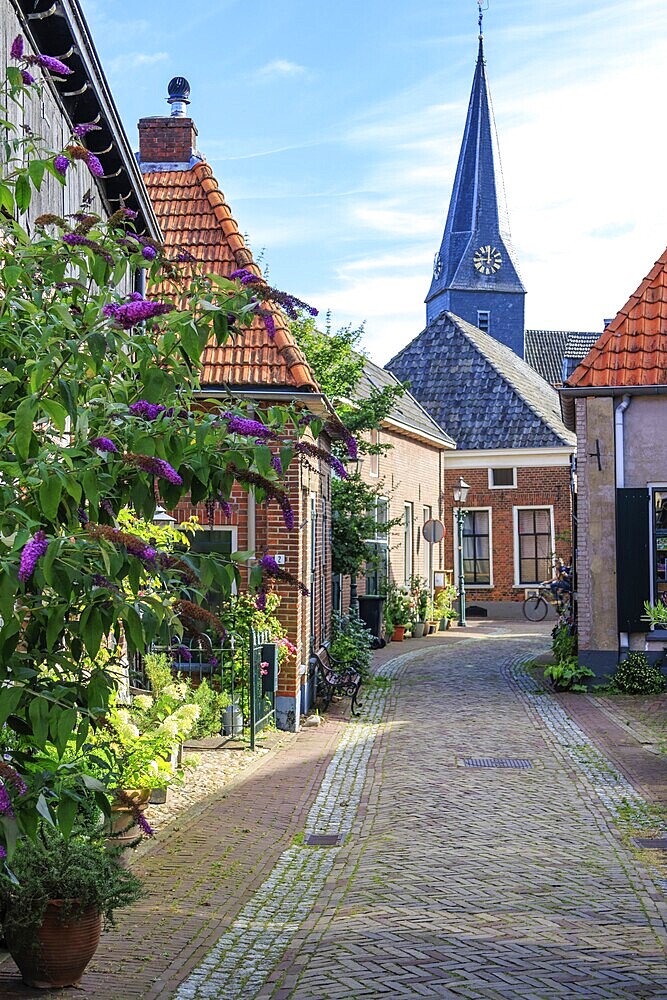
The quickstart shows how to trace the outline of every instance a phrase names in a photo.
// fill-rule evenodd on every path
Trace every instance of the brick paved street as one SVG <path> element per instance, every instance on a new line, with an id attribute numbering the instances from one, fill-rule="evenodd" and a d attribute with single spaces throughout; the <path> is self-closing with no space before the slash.
<path id="1" fill-rule="evenodd" d="M 364 716 L 354 724 L 334 719 L 293 739 L 202 811 L 193 826 L 185 818 L 135 867 L 148 878 L 150 897 L 130 914 L 119 914 L 119 930 L 106 936 L 80 990 L 60 992 L 62 998 L 174 997 L 178 1000 L 330 1000 L 334 998 L 431 997 L 469 1000 L 579 998 L 667 998 L 665 906 L 661 887 L 620 842 L 611 819 L 621 804 L 640 798 L 569 719 L 556 698 L 546 692 L 516 664 L 548 646 L 548 629 L 516 623 L 487 624 L 449 633 L 438 643 L 392 645 L 377 657 L 381 681 L 364 692 Z M 43 996 L 19 986 L 11 963 L 0 964 L 0 995 L 7 998 Z M 466 759 L 515 758 L 532 766 L 496 768 L 464 766 Z M 303 835 L 340 833 L 344 844 L 308 847 Z"/>

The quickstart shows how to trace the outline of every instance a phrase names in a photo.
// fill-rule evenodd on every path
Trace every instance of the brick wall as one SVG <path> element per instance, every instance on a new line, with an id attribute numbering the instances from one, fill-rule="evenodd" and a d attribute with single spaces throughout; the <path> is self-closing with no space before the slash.
<path id="1" fill-rule="evenodd" d="M 516 467 L 516 488 L 489 489 L 488 467 L 456 469 L 448 463 L 444 473 L 443 484 L 444 520 L 447 530 L 446 561 L 454 567 L 457 556 L 453 493 L 461 475 L 470 486 L 466 508 L 491 508 L 492 562 L 493 587 L 476 587 L 466 586 L 468 602 L 509 601 L 524 601 L 524 587 L 515 587 L 515 572 L 514 507 L 553 506 L 556 555 L 569 562 L 572 556 L 570 473 L 568 466 Z"/>
<path id="2" fill-rule="evenodd" d="M 147 117 L 138 122 L 140 158 L 141 163 L 188 163 L 195 150 L 198 131 L 192 119 L 177 117 Z"/>

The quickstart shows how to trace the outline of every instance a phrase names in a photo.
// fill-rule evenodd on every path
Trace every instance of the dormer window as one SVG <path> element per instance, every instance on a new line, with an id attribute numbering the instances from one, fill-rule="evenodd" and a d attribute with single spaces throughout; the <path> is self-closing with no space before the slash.
<path id="1" fill-rule="evenodd" d="M 477 325 L 479 329 L 486 333 L 490 332 L 490 310 L 478 310 L 477 315 Z"/>

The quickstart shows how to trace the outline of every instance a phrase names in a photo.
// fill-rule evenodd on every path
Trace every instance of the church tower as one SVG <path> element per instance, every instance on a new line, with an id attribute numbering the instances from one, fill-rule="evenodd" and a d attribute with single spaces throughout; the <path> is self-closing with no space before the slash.
<path id="1" fill-rule="evenodd" d="M 511 240 L 495 127 L 486 74 L 483 44 L 481 3 L 479 25 L 479 51 L 465 127 L 443 238 L 435 258 L 432 282 L 426 300 L 428 325 L 445 311 L 451 312 L 484 331 L 524 357 L 524 309 L 525 289 L 519 276 L 517 260 Z"/>

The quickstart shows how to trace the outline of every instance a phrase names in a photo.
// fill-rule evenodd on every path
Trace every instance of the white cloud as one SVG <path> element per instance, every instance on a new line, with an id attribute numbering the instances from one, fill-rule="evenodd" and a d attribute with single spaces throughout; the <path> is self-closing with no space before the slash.
<path id="1" fill-rule="evenodd" d="M 126 74 L 135 70 L 148 67 L 165 61 L 169 58 L 168 53 L 164 52 L 149 53 L 141 52 L 131 52 L 129 53 L 124 53 L 107 61 L 106 66 L 109 75 L 117 75 Z"/>
<path id="2" fill-rule="evenodd" d="M 263 83 L 281 78 L 292 78 L 302 76 L 307 72 L 305 67 L 285 59 L 275 59 L 256 70 L 252 75 L 254 81 Z"/>

